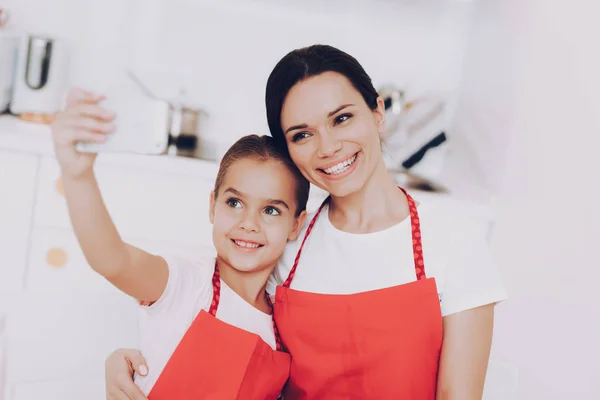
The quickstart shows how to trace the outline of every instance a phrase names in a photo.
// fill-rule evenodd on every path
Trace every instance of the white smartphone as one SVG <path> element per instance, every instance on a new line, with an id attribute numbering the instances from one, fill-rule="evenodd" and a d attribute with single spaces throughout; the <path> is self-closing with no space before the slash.
<path id="1" fill-rule="evenodd" d="M 116 117 L 113 122 L 116 126 L 115 132 L 108 134 L 108 139 L 102 143 L 80 142 L 76 144 L 76 149 L 81 152 L 90 153 L 126 153 L 149 154 L 163 154 L 167 151 L 169 135 L 169 104 L 165 101 L 136 96 L 116 96 L 108 96 L 106 100 L 102 102 L 101 106 L 116 113 Z"/>

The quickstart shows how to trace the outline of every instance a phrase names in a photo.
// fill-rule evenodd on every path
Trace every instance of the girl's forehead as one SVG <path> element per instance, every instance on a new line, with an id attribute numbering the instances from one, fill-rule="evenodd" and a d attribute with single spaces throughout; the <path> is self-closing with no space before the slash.
<path id="1" fill-rule="evenodd" d="M 229 187 L 249 197 L 253 197 L 265 199 L 284 198 L 294 199 L 295 193 L 295 183 L 293 174 L 280 161 L 271 159 L 265 160 L 257 160 L 250 158 L 235 161 L 229 168 L 226 173 L 222 184 L 221 191 L 225 192 Z"/>

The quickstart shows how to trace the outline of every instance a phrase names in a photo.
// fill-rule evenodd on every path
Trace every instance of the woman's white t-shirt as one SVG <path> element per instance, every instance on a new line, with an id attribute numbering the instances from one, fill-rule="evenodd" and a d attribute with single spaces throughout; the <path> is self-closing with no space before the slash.
<path id="1" fill-rule="evenodd" d="M 160 299 L 149 307 L 141 306 L 140 321 L 140 350 L 148 365 L 148 373 L 145 377 L 136 375 L 135 382 L 146 395 L 150 392 L 174 351 L 200 310 L 208 311 L 213 297 L 212 279 L 214 271 L 215 259 L 209 257 L 195 261 L 175 256 L 164 257 L 167 262 L 169 270 L 168 282 Z M 221 280 L 220 300 L 216 316 L 222 321 L 258 335 L 275 350 L 276 346 L 273 328 L 272 317 L 255 308 L 240 297 Z"/>
<path id="2" fill-rule="evenodd" d="M 411 222 L 409 218 L 384 230 L 366 234 L 354 234 L 341 231 L 332 225 L 328 216 L 328 207 L 325 205 L 304 246 L 291 288 L 302 291 L 326 294 L 351 294 L 400 285 L 416 280 L 413 254 Z M 435 277 L 443 316 L 504 300 L 507 296 L 498 272 L 493 262 L 480 221 L 465 213 L 453 213 L 438 205 L 421 203 L 418 207 L 421 229 L 424 264 L 426 277 Z M 307 223 L 298 240 L 289 243 L 267 285 L 267 292 L 274 294 L 277 286 L 282 284 L 288 276 L 307 227 Z M 311 220 L 314 215 L 310 215 L 306 221 Z"/>

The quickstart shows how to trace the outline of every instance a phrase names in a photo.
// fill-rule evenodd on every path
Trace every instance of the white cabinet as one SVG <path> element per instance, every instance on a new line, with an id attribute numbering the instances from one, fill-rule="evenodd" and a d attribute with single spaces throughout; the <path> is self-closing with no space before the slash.
<path id="1" fill-rule="evenodd" d="M 48 228 L 44 229 L 36 229 L 32 232 L 30 259 L 26 284 L 26 288 L 29 293 L 40 293 L 89 292 L 115 292 L 119 291 L 105 279 L 94 271 L 87 263 L 74 234 L 66 230 Z"/>
<path id="2" fill-rule="evenodd" d="M 214 183 L 213 179 L 147 170 L 119 164 L 99 164 L 96 168 L 96 174 L 104 200 L 119 232 L 124 236 L 171 242 L 206 245 L 211 243 L 211 228 L 208 218 L 209 197 Z M 71 229 L 66 206 L 62 191 L 59 168 L 53 157 L 42 158 L 38 188 L 39 198 L 35 210 L 35 226 Z"/>
<path id="3" fill-rule="evenodd" d="M 37 157 L 30 155 L 0 151 L 0 293 L 17 292 L 23 289 L 24 273 L 26 264 L 29 236 L 31 225 L 31 210 L 33 206 L 35 194 L 35 184 L 38 165 Z"/>
<path id="4" fill-rule="evenodd" d="M 138 345 L 138 306 L 134 300 L 123 294 L 116 292 L 94 293 L 73 292 L 65 290 L 61 293 L 41 293 L 23 292 L 8 313 L 7 336 L 8 342 L 7 361 L 8 381 L 11 386 L 21 383 L 83 378 L 88 379 L 93 378 L 102 379 L 105 359 L 110 352 L 120 347 L 134 347 Z"/>
<path id="5" fill-rule="evenodd" d="M 116 288 L 89 266 L 73 232 L 64 229 L 54 228 L 37 228 L 32 232 L 31 243 L 30 259 L 26 284 L 26 288 L 29 293 L 100 292 L 120 292 Z M 124 237 L 125 241 L 154 254 L 176 254 L 192 258 L 203 256 L 214 256 L 214 248 L 200 245 L 185 245 Z"/>

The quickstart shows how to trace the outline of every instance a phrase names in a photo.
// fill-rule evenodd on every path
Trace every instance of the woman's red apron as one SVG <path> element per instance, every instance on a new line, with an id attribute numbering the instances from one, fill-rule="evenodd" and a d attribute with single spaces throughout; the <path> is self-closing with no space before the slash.
<path id="1" fill-rule="evenodd" d="M 201 310 L 175 350 L 148 396 L 149 400 L 252 399 L 277 399 L 288 379 L 290 367 L 290 355 L 281 351 L 281 343 L 277 329 L 274 325 L 278 351 L 275 351 L 257 335 L 228 324 L 215 318 L 220 298 L 220 276 L 218 267 L 216 264 L 213 279 L 213 299 L 209 312 Z"/>
<path id="2" fill-rule="evenodd" d="M 284 285 L 277 288 L 274 316 L 285 346 L 292 356 L 290 379 L 284 391 L 284 399 L 435 399 L 439 359 L 442 343 L 442 320 L 439 299 L 434 278 L 426 278 L 422 250 L 419 216 L 414 200 L 402 189 L 408 200 L 412 229 L 413 247 L 416 281 L 397 286 L 348 295 L 317 294 L 295 290 L 290 288 L 305 243 L 325 203 L 321 207 L 310 223 L 299 250 L 294 264 Z M 365 268 L 377 269 L 366 264 Z"/>

